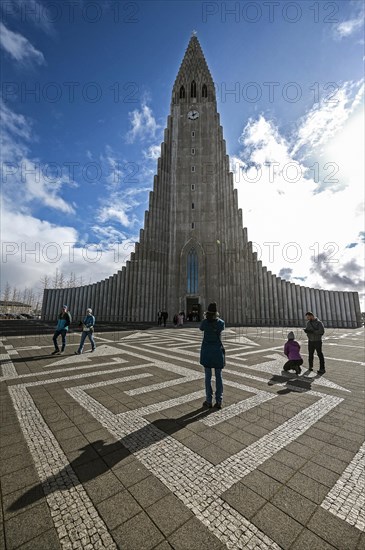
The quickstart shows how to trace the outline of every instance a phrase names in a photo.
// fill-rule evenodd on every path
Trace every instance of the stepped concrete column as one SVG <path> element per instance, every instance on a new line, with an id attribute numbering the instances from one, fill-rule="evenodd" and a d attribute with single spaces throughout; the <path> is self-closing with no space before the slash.
<path id="1" fill-rule="evenodd" d="M 341 314 L 341 325 L 343 328 L 347 328 L 346 314 L 344 300 L 344 295 L 343 291 L 339 291 L 339 298 Z"/>
<path id="2" fill-rule="evenodd" d="M 294 314 L 293 307 L 293 303 L 291 289 L 291 283 L 287 281 L 286 284 L 286 290 L 288 303 L 288 307 L 289 325 L 292 326 L 293 326 Z"/>

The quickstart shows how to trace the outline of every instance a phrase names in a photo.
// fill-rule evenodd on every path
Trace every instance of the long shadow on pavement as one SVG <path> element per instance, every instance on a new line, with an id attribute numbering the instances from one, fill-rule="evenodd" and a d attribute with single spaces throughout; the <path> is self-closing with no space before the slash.
<path id="1" fill-rule="evenodd" d="M 16 500 L 7 510 L 11 511 L 19 510 L 56 491 L 68 490 L 80 484 L 91 480 L 107 472 L 114 466 L 131 454 L 136 452 L 164 439 L 170 435 L 185 427 L 189 424 L 197 421 L 216 411 L 214 409 L 199 408 L 183 416 L 173 419 L 160 418 L 146 425 L 123 438 L 111 444 L 104 444 L 104 440 L 98 440 L 82 447 L 83 453 L 56 474 L 48 477 L 45 481 L 31 488 Z M 95 459 L 95 450 L 99 456 Z"/>

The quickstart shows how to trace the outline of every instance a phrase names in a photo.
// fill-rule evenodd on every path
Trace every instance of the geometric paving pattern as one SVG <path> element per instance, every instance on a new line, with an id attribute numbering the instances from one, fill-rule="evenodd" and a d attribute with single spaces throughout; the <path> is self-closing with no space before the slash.
<path id="1" fill-rule="evenodd" d="M 204 374 L 199 362 L 201 334 L 197 328 L 162 329 L 95 336 L 97 347 L 93 354 L 73 355 L 78 346 L 79 334 L 69 335 L 65 355 L 53 357 L 51 337 L 3 338 L 1 350 L 3 411 L 2 446 L 2 492 L 4 515 L 4 548 L 59 548 L 66 549 L 123 548 L 138 549 L 273 548 L 361 548 L 364 543 L 365 517 L 364 457 L 364 366 L 361 355 L 363 330 L 332 330 L 324 344 L 327 372 L 323 378 L 304 371 L 301 376 L 281 374 L 286 329 L 228 329 L 222 334 L 227 354 L 224 372 L 224 406 L 220 411 L 200 408 L 204 397 Z M 301 344 L 304 360 L 307 346 Z"/>

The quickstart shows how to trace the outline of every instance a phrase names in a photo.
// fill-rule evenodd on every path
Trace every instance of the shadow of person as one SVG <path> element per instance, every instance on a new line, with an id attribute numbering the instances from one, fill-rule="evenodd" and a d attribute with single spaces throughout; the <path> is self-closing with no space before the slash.
<path id="1" fill-rule="evenodd" d="M 8 511 L 17 511 L 56 491 L 62 491 L 71 489 L 80 484 L 85 483 L 107 472 L 114 466 L 130 455 L 168 437 L 172 434 L 188 425 L 201 419 L 215 411 L 215 409 L 200 408 L 178 418 L 161 418 L 149 423 L 146 419 L 146 424 L 142 427 L 113 443 L 105 444 L 104 440 L 98 440 L 80 448 L 83 452 L 58 472 L 28 490 L 18 498 L 8 507 Z"/>
<path id="2" fill-rule="evenodd" d="M 311 371 L 307 371 L 300 375 L 297 375 L 293 373 L 287 372 L 281 375 L 273 375 L 268 382 L 268 385 L 271 386 L 278 384 L 285 384 L 285 388 L 278 390 L 277 394 L 282 395 L 292 392 L 303 392 L 310 391 L 313 381 L 321 377 L 320 375 L 312 376 L 306 376 Z"/>

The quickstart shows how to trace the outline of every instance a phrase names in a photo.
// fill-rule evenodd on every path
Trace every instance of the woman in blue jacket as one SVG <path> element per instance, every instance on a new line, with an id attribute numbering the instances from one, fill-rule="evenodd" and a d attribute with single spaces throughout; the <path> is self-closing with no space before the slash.
<path id="1" fill-rule="evenodd" d="M 93 334 L 94 332 L 95 318 L 92 314 L 92 311 L 89 307 L 86 311 L 86 315 L 82 322 L 82 326 L 83 326 L 80 344 L 78 350 L 74 352 L 79 355 L 83 352 L 84 343 L 87 336 L 89 339 L 92 347 L 91 351 L 93 352 L 96 348 Z"/>
<path id="2" fill-rule="evenodd" d="M 205 367 L 205 380 L 206 400 L 202 405 L 211 409 L 213 394 L 211 382 L 212 376 L 212 369 L 215 368 L 216 389 L 215 396 L 216 400 L 215 407 L 221 410 L 223 397 L 223 389 L 222 370 L 225 364 L 225 351 L 221 341 L 221 332 L 225 329 L 225 324 L 223 320 L 219 318 L 219 314 L 217 311 L 217 304 L 214 302 L 209 304 L 207 312 L 205 314 L 205 318 L 201 323 L 200 330 L 204 331 L 204 335 L 201 347 L 200 364 Z"/>

